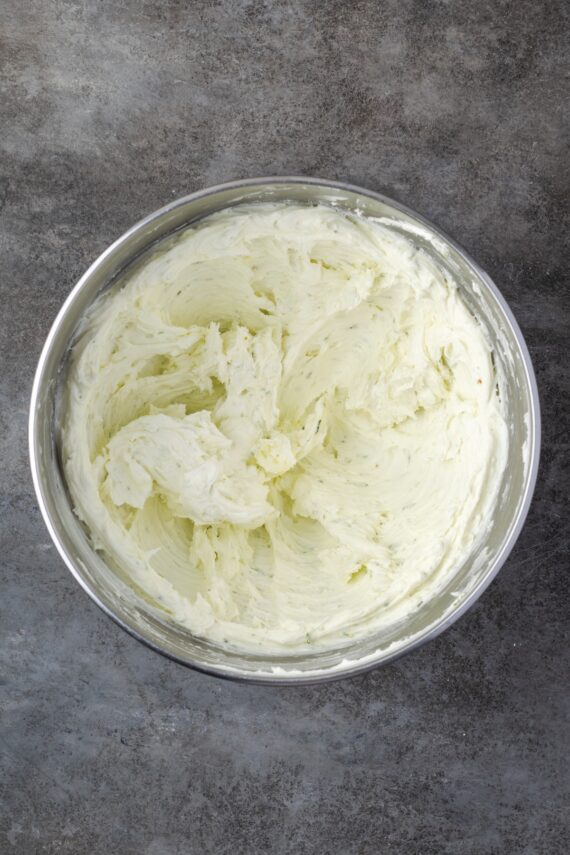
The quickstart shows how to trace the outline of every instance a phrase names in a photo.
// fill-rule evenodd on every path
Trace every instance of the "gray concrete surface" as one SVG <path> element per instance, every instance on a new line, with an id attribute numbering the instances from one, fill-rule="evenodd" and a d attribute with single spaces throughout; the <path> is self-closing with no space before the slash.
<path id="1" fill-rule="evenodd" d="M 569 850 L 569 614 L 568 533 L 569 331 L 567 167 L 563 119 L 565 3 L 465 1 L 191 2 L 156 0 L 0 0 L 0 218 L 1 358 L 0 837 L 0 852 L 153 855 L 267 853 L 473 855 L 565 855 Z M 523 535 L 500 576 L 472 611 L 437 641 L 381 671 L 321 688 L 277 689 L 238 686 L 191 673 L 144 648 L 104 617 L 79 588 L 56 555 L 38 512 L 28 471 L 26 439 L 27 407 L 34 365 L 57 308 L 87 264 L 124 228 L 171 198 L 235 176 L 298 173 L 343 179 L 384 191 L 433 219 L 468 249 L 498 282 L 522 325 L 536 366 L 544 413 L 544 450 L 536 497 Z"/>

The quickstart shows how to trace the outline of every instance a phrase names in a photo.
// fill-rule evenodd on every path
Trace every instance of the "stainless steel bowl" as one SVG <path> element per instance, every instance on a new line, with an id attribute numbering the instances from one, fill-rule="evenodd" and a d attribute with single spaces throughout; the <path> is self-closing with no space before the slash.
<path id="1" fill-rule="evenodd" d="M 494 283 L 459 246 L 431 224 L 407 208 L 379 194 L 350 185 L 307 178 L 288 177 L 243 180 L 206 189 L 173 202 L 137 223 L 111 246 L 93 263 L 68 296 L 52 327 L 39 360 L 32 393 L 29 429 L 31 467 L 39 505 L 54 543 L 73 575 L 96 603 L 130 633 L 154 649 L 186 665 L 221 677 L 275 684 L 317 682 L 355 674 L 391 660 L 440 634 L 471 606 L 494 578 L 514 545 L 527 514 L 536 479 L 540 444 L 540 415 L 536 383 L 527 347 L 512 313 Z M 385 225 L 410 237 L 458 280 L 463 297 L 487 329 L 492 342 L 509 421 L 509 455 L 492 524 L 484 540 L 443 590 L 398 626 L 339 649 L 288 656 L 250 655 L 222 648 L 198 638 L 157 611 L 92 549 L 85 529 L 73 513 L 59 461 L 58 400 L 68 352 L 78 322 L 95 297 L 147 249 L 176 230 L 215 211 L 244 202 L 288 201 L 330 204 L 382 220 Z"/>

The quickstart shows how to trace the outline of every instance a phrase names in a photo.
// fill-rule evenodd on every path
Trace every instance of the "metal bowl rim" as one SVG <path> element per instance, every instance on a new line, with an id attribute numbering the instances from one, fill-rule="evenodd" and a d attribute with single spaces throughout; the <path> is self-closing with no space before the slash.
<path id="1" fill-rule="evenodd" d="M 65 564 L 80 585 L 99 608 L 132 636 L 161 655 L 197 671 L 225 679 L 259 685 L 306 685 L 332 681 L 361 674 L 397 659 L 435 638 L 457 621 L 480 597 L 496 576 L 514 547 L 528 514 L 537 479 L 541 441 L 541 416 L 537 383 L 529 352 L 520 328 L 507 302 L 492 279 L 464 249 L 441 229 L 407 206 L 383 194 L 348 183 L 313 177 L 293 176 L 269 176 L 236 180 L 211 186 L 174 200 L 138 221 L 101 253 L 82 275 L 65 300 L 51 327 L 39 357 L 32 388 L 28 431 L 31 473 L 39 508 L 52 540 Z M 394 651 L 379 652 L 378 656 L 367 656 L 364 662 L 322 670 L 277 674 L 273 672 L 251 672 L 227 666 L 206 665 L 195 658 L 182 656 L 162 647 L 145 637 L 130 620 L 114 611 L 103 601 L 83 576 L 81 569 L 69 554 L 60 540 L 45 499 L 45 488 L 36 455 L 37 419 L 37 405 L 44 378 L 44 368 L 54 340 L 71 305 L 93 274 L 111 254 L 129 241 L 134 234 L 178 207 L 221 192 L 272 184 L 294 184 L 318 186 L 362 195 L 394 208 L 424 226 L 454 249 L 490 290 L 511 328 L 522 356 L 530 399 L 531 431 L 531 445 L 522 501 L 514 518 L 509 536 L 479 582 L 457 609 L 451 611 L 420 634 Z"/>

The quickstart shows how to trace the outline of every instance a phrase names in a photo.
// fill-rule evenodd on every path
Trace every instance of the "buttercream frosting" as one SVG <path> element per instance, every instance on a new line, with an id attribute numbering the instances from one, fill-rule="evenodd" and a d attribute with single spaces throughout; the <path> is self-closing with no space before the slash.
<path id="1" fill-rule="evenodd" d="M 244 205 L 214 215 L 176 235 L 140 262 L 90 308 L 73 349 L 67 381 L 63 438 L 64 470 L 77 513 L 86 524 L 96 548 L 113 559 L 161 610 L 199 636 L 246 650 L 276 651 L 334 647 L 384 628 L 405 617 L 447 582 L 473 549 L 489 521 L 506 461 L 507 434 L 490 348 L 481 324 L 467 309 L 451 276 L 409 238 L 379 223 L 326 206 Z"/>

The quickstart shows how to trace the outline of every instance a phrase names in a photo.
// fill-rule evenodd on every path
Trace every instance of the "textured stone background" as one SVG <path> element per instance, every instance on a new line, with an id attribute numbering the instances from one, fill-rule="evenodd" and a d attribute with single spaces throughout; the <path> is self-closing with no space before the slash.
<path id="1" fill-rule="evenodd" d="M 569 298 L 566 254 L 568 179 L 564 129 L 564 31 L 569 11 L 562 0 L 342 2 L 191 2 L 155 0 L 0 0 L 0 121 L 1 455 L 0 852 L 161 855 L 264 853 L 479 855 L 511 853 L 565 855 L 569 850 L 569 583 L 568 564 Z M 544 447 L 537 493 L 525 530 L 504 570 L 473 610 L 441 638 L 397 663 L 363 677 L 319 688 L 279 689 L 237 686 L 195 674 L 145 649 L 108 620 L 81 591 L 55 553 L 39 515 L 28 471 L 25 424 L 33 370 L 50 323 L 73 282 L 106 245 L 136 220 L 172 198 L 212 183 L 241 176 L 290 173 L 339 178 L 384 191 L 433 219 L 466 247 L 494 277 L 520 320 L 535 362 L 543 404 Z"/>

